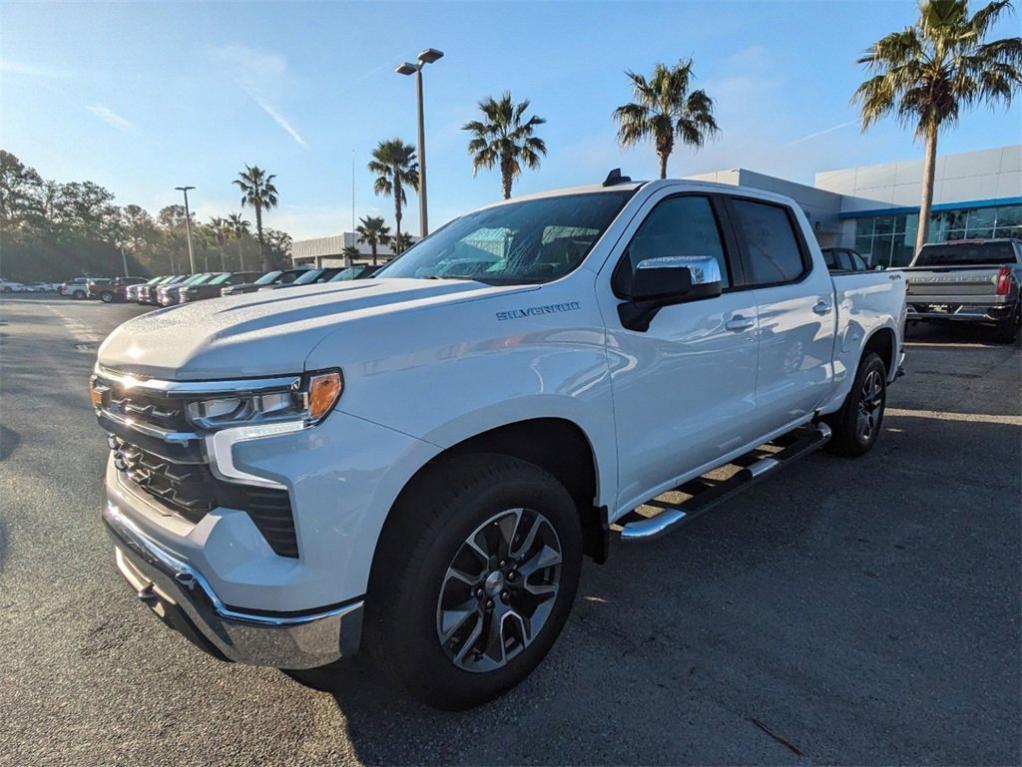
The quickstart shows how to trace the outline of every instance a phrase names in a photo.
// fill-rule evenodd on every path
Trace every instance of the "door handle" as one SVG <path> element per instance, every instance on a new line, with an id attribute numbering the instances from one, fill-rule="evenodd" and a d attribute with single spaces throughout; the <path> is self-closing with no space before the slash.
<path id="1" fill-rule="evenodd" d="M 733 332 L 739 332 L 750 329 L 754 326 L 755 322 L 753 319 L 745 317 L 741 315 L 734 315 L 730 320 L 726 321 L 725 326 L 726 329 Z"/>
<path id="2" fill-rule="evenodd" d="M 831 309 L 831 307 L 829 303 L 823 300 L 820 300 L 815 304 L 812 311 L 818 315 L 825 315 L 829 313 Z"/>

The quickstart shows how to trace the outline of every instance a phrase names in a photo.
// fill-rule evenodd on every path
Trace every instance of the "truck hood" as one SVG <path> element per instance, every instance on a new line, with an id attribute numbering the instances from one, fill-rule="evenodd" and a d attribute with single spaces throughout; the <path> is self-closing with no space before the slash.
<path id="1" fill-rule="evenodd" d="M 471 281 L 396 279 L 382 279 L 297 287 L 289 290 L 261 292 L 223 297 L 154 311 L 123 323 L 106 339 L 98 351 L 98 363 L 104 367 L 141 376 L 171 380 L 203 380 L 302 373 L 307 356 L 322 339 L 346 323 L 359 320 L 359 332 L 367 331 L 364 322 L 378 315 L 421 311 L 453 303 L 476 300 L 534 289 L 535 285 L 490 286 Z"/>

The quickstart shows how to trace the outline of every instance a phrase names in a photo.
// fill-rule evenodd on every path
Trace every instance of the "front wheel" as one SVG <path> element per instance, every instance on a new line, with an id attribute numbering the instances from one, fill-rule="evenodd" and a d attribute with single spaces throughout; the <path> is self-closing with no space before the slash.
<path id="1" fill-rule="evenodd" d="M 433 469 L 395 505 L 378 547 L 367 600 L 366 645 L 376 661 L 402 689 L 431 706 L 454 710 L 469 708 L 501 695 L 524 679 L 543 659 L 562 629 L 573 603 L 581 569 L 582 539 L 579 516 L 573 498 L 557 480 L 540 467 L 507 456 L 479 455 L 457 457 Z"/>
<path id="2" fill-rule="evenodd" d="M 105 291 L 101 293 L 100 298 L 103 303 L 113 303 L 113 293 L 109 291 Z"/>
<path id="3" fill-rule="evenodd" d="M 862 358 L 851 389 L 841 409 L 825 419 L 834 432 L 828 447 L 832 452 L 849 457 L 858 457 L 868 452 L 875 443 L 881 428 L 886 402 L 887 370 L 882 358 L 874 352 L 868 352 Z"/>

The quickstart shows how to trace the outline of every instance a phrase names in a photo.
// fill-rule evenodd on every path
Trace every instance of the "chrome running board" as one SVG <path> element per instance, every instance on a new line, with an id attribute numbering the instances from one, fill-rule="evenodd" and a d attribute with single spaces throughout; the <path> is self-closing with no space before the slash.
<path id="1" fill-rule="evenodd" d="M 830 440 L 832 432 L 829 426 L 821 422 L 811 426 L 800 428 L 786 436 L 793 440 L 777 452 L 755 459 L 728 479 L 713 485 L 692 495 L 690 499 L 677 506 L 664 506 L 662 511 L 651 517 L 642 517 L 633 512 L 625 518 L 632 517 L 631 521 L 619 523 L 621 541 L 632 542 L 653 540 L 675 529 L 694 518 L 744 491 L 758 482 L 820 448 Z M 742 462 L 740 457 L 735 463 Z"/>

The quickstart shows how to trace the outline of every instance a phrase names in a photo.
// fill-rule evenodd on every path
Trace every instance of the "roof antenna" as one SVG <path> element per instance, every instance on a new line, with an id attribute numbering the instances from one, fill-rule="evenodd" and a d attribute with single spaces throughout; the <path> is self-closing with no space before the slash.
<path id="1" fill-rule="evenodd" d="M 631 178 L 626 176 L 622 176 L 620 168 L 615 168 L 610 171 L 602 185 L 602 186 L 607 187 L 622 183 L 626 183 L 631 182 Z"/>

